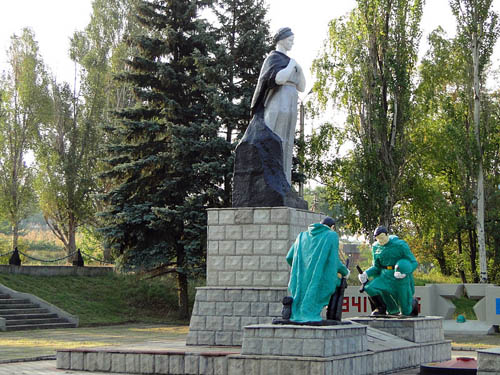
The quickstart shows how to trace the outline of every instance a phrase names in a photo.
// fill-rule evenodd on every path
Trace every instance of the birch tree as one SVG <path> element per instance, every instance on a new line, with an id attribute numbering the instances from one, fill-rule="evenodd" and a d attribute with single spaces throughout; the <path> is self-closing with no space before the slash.
<path id="1" fill-rule="evenodd" d="M 408 183 L 405 167 L 412 150 L 408 136 L 409 130 L 412 126 L 413 97 L 414 85 L 412 79 L 415 75 L 423 1 L 419 0 L 357 0 L 358 7 L 345 18 L 335 19 L 330 22 L 328 39 L 323 52 L 313 65 L 316 78 L 314 89 L 321 105 L 332 104 L 347 111 L 347 122 L 328 133 L 333 134 L 343 133 L 340 138 L 354 146 L 347 157 L 333 159 L 330 163 L 330 190 L 339 190 L 338 199 L 344 201 L 350 213 L 348 220 L 353 230 L 363 229 L 368 235 L 380 223 L 390 226 L 393 222 L 393 210 L 398 201 L 404 197 L 404 190 Z M 310 149 L 309 155 L 325 153 L 322 149 Z M 310 145 L 314 145 L 318 142 L 313 139 Z"/>
<path id="2" fill-rule="evenodd" d="M 499 34 L 498 16 L 492 9 L 492 0 L 450 0 L 450 5 L 457 20 L 458 36 L 464 50 L 468 52 L 467 66 L 472 89 L 470 93 L 476 144 L 477 163 L 476 200 L 476 228 L 479 252 L 480 270 L 480 281 L 484 283 L 488 280 L 484 219 L 485 213 L 483 150 L 480 127 L 481 96 L 484 82 L 484 73 L 490 60 L 494 46 Z"/>

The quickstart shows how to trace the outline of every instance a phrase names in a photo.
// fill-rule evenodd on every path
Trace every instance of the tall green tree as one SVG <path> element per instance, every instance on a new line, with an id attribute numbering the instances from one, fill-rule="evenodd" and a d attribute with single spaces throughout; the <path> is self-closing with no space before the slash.
<path id="1" fill-rule="evenodd" d="M 68 254 L 76 251 L 76 235 L 78 228 L 84 225 L 88 228 L 94 227 L 97 202 L 94 198 L 96 192 L 103 189 L 96 177 L 101 165 L 95 161 L 99 159 L 101 151 L 100 145 L 104 137 L 101 127 L 111 119 L 110 112 L 130 104 L 132 96 L 128 88 L 114 81 L 112 72 L 122 68 L 125 64 L 120 60 L 128 56 L 124 36 L 129 29 L 129 20 L 131 16 L 131 0 L 94 0 L 91 19 L 87 27 L 82 31 L 75 32 L 71 39 L 70 56 L 75 65 L 75 77 L 72 91 L 68 84 L 52 83 L 52 118 L 40 128 L 38 145 L 36 154 L 40 172 L 38 181 L 40 205 L 47 222 L 54 233 L 63 243 Z"/>
<path id="2" fill-rule="evenodd" d="M 79 73 L 77 79 L 81 85 L 81 95 L 89 107 L 88 112 L 92 111 L 92 121 L 101 125 L 114 120 L 111 112 L 132 105 L 134 100 L 130 87 L 114 79 L 116 74 L 126 69 L 125 60 L 129 57 L 131 52 L 126 40 L 129 35 L 133 35 L 139 33 L 139 25 L 135 22 L 132 10 L 136 0 L 93 0 L 92 5 L 92 12 L 90 21 L 84 30 L 75 32 L 71 39 L 70 56 L 77 66 Z"/>
<path id="3" fill-rule="evenodd" d="M 419 27 L 422 14 L 423 0 L 357 0 L 357 6 L 347 17 L 332 20 L 329 27 L 329 37 L 319 58 L 314 61 L 313 68 L 316 75 L 314 90 L 322 107 L 332 102 L 347 111 L 347 120 L 343 127 L 343 140 L 350 142 L 353 146 L 347 157 L 335 158 L 329 164 L 330 176 L 328 180 L 329 188 L 339 191 L 338 198 L 344 200 L 350 214 L 350 223 L 353 230 L 361 229 L 370 234 L 379 223 L 391 226 L 394 220 L 393 210 L 396 204 L 405 197 L 405 188 L 411 183 L 405 169 L 412 149 L 408 134 L 413 125 L 412 117 L 414 113 L 413 93 L 420 31 Z M 325 151 L 311 148 L 309 154 Z M 339 131 L 333 130 L 325 133 L 334 134 Z M 317 143 L 313 138 L 312 145 Z"/>
<path id="4" fill-rule="evenodd" d="M 95 124 L 81 108 L 84 107 L 74 95 L 68 84 L 60 85 L 53 81 L 52 86 L 52 103 L 51 118 L 45 123 L 40 125 L 38 133 L 38 144 L 36 150 L 37 165 L 39 170 L 37 187 L 39 192 L 40 205 L 45 219 L 51 230 L 63 244 L 68 254 L 76 252 L 76 234 L 78 227 L 92 220 L 95 210 L 91 197 L 95 190 L 96 181 L 95 172 L 95 158 L 99 139 Z"/>
<path id="5" fill-rule="evenodd" d="M 437 259 L 442 273 L 457 272 L 465 283 L 470 270 L 473 279 L 477 255 L 475 242 L 469 239 L 474 237 L 473 212 L 473 187 L 471 182 L 474 174 L 473 159 L 474 138 L 467 120 L 469 112 L 464 88 L 469 86 L 463 69 L 464 57 L 456 40 L 447 39 L 443 29 L 439 28 L 429 35 L 429 48 L 421 63 L 419 84 L 416 93 L 417 108 L 416 125 L 412 137 L 415 154 L 419 156 L 411 160 L 409 167 L 416 179 L 409 195 L 410 199 L 403 205 L 401 215 L 411 221 L 416 229 L 413 234 L 417 243 L 419 239 L 420 254 L 430 254 L 432 259 Z M 465 268 L 467 254 L 470 266 Z M 455 249 L 454 253 L 446 249 L 451 247 Z"/>
<path id="6" fill-rule="evenodd" d="M 206 207 L 219 205 L 221 201 L 223 178 L 219 161 L 226 146 L 225 140 L 218 137 L 218 123 L 209 101 L 212 90 L 213 60 L 209 57 L 210 47 L 216 44 L 206 22 L 197 16 L 203 2 L 191 0 L 166 0 L 162 1 L 140 1 L 135 11 L 138 21 L 143 28 L 144 34 L 130 38 L 131 48 L 138 53 L 126 62 L 129 68 L 120 78 L 131 85 L 137 98 L 137 104 L 118 112 L 119 123 L 110 125 L 107 129 L 111 134 L 107 160 L 108 169 L 104 174 L 112 187 L 103 197 L 106 207 L 102 215 L 106 225 L 102 229 L 108 246 L 115 252 L 122 267 L 131 270 L 175 274 L 178 282 L 179 310 L 182 317 L 188 317 L 188 276 L 202 271 L 205 259 L 206 221 Z"/>
<path id="7" fill-rule="evenodd" d="M 83 30 L 75 32 L 71 39 L 70 56 L 75 64 L 75 89 L 73 102 L 78 126 L 91 128 L 93 144 L 86 144 L 86 149 L 81 151 L 93 157 L 95 161 L 82 167 L 89 175 L 95 177 L 103 170 L 104 166 L 100 161 L 103 156 L 103 146 L 110 135 L 102 129 L 117 120 L 113 117 L 113 112 L 132 105 L 135 100 L 130 86 L 115 79 L 116 74 L 126 69 L 125 60 L 132 54 L 126 40 L 129 35 L 137 34 L 139 28 L 132 10 L 136 0 L 93 0 L 90 22 Z M 89 211 L 78 220 L 79 225 L 84 225 L 85 233 L 94 237 L 98 240 L 102 240 L 100 235 L 96 230 L 99 220 L 94 214 L 102 209 L 100 200 L 96 199 L 96 192 L 106 192 L 109 188 L 102 180 L 94 178 L 86 180 L 89 194 L 85 194 L 88 206 L 93 208 L 93 212 Z M 104 251 L 104 258 L 111 260 L 109 251 Z"/>
<path id="8" fill-rule="evenodd" d="M 211 8 L 216 17 L 217 21 L 214 28 L 217 45 L 215 52 L 217 89 L 213 98 L 214 108 L 220 118 L 221 130 L 224 134 L 228 146 L 224 156 L 226 170 L 224 180 L 224 202 L 225 206 L 231 206 L 231 200 L 233 165 L 234 159 L 232 153 L 236 145 L 236 141 L 243 135 L 250 121 L 250 105 L 261 67 L 266 55 L 271 49 L 271 43 L 269 33 L 269 22 L 265 19 L 267 11 L 263 0 L 216 0 L 211 3 Z"/>
<path id="9" fill-rule="evenodd" d="M 34 179 L 34 170 L 29 164 L 27 158 L 28 152 L 33 149 L 36 131 L 39 126 L 45 121 L 49 114 L 47 110 L 50 106 L 50 100 L 48 92 L 48 80 L 45 68 L 39 52 L 37 43 L 33 32 L 27 28 L 22 31 L 21 36 L 13 35 L 8 53 L 9 70 L 2 76 L 0 84 L 0 165 L 0 207 L 2 216 L 8 221 L 12 228 L 12 248 L 18 247 L 19 223 L 36 209 L 36 196 L 33 185 Z"/>
<path id="10" fill-rule="evenodd" d="M 457 20 L 458 36 L 464 50 L 470 58 L 466 59 L 471 85 L 470 100 L 473 107 L 473 116 L 474 132 L 476 140 L 477 160 L 476 199 L 477 203 L 476 212 L 476 222 L 480 264 L 480 282 L 487 282 L 488 278 L 484 220 L 485 216 L 484 175 L 482 139 L 480 129 L 481 94 L 484 81 L 484 73 L 492 54 L 494 46 L 500 32 L 498 21 L 498 16 L 492 9 L 492 0 L 449 0 L 452 10 Z"/>

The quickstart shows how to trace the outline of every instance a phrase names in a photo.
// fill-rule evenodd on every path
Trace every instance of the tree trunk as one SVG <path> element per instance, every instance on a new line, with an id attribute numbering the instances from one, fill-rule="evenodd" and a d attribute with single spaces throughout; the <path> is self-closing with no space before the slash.
<path id="1" fill-rule="evenodd" d="M 459 231 L 457 235 L 457 241 L 458 245 L 457 250 L 457 256 L 458 262 L 457 266 L 459 275 L 461 279 L 462 283 L 467 283 L 465 272 L 463 268 L 463 260 L 462 256 L 463 252 L 462 243 L 461 232 Z"/>
<path id="2" fill-rule="evenodd" d="M 185 254 L 183 246 L 178 244 L 176 249 L 177 257 L 177 267 L 181 269 L 180 272 L 177 272 L 178 296 L 178 300 L 179 316 L 181 319 L 185 319 L 189 318 L 188 295 L 188 281 L 187 276 L 184 271 L 182 271 L 185 265 Z"/>
<path id="3" fill-rule="evenodd" d="M 450 272 L 447 267 L 445 255 L 443 249 L 443 242 L 440 237 L 440 232 L 437 232 L 434 238 L 434 249 L 435 247 L 434 255 L 437 260 L 442 274 L 446 276 L 450 276 Z"/>
<path id="4" fill-rule="evenodd" d="M 476 141 L 479 154 L 477 185 L 477 190 L 476 194 L 477 202 L 476 229 L 478 242 L 480 270 L 480 283 L 488 283 L 487 265 L 485 239 L 484 222 L 485 207 L 484 194 L 483 156 L 482 151 L 480 133 L 480 88 L 479 65 L 479 44 L 477 32 L 473 34 L 472 53 L 473 57 L 474 85 L 474 128 Z"/>
<path id="5" fill-rule="evenodd" d="M 177 274 L 178 292 L 178 298 L 179 316 L 181 319 L 185 319 L 189 318 L 188 294 L 188 282 L 186 274 L 178 272 Z"/>
<path id="6" fill-rule="evenodd" d="M 495 273 L 496 271 L 495 280 L 498 285 L 500 282 L 500 237 L 496 236 L 494 236 L 494 260 L 493 269 Z"/>
<path id="7" fill-rule="evenodd" d="M 68 234 L 67 245 L 68 243 L 67 250 L 68 255 L 74 253 L 76 250 L 76 221 L 73 215 L 70 215 L 69 221 L 68 224 Z"/>
<path id="8" fill-rule="evenodd" d="M 469 228 L 468 231 L 470 250 L 469 258 L 470 257 L 471 272 L 473 279 L 474 284 L 479 282 L 479 276 L 477 273 L 476 259 L 477 253 L 475 240 L 473 230 Z"/>
<path id="9" fill-rule="evenodd" d="M 224 175 L 224 184 L 225 198 L 225 202 L 224 202 L 226 207 L 231 207 L 232 195 L 232 173 L 231 173 Z M 230 145 L 232 141 L 232 138 L 233 128 L 228 125 L 227 127 L 226 140 Z"/>
<path id="10" fill-rule="evenodd" d="M 15 250 L 18 246 L 19 228 L 19 224 L 17 221 L 12 227 L 12 250 Z"/>

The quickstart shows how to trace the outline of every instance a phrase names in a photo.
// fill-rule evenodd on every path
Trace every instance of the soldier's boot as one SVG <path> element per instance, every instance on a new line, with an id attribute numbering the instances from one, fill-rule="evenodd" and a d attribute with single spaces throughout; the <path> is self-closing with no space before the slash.
<path id="1" fill-rule="evenodd" d="M 381 296 L 379 295 L 375 295 L 377 296 L 372 296 L 368 297 L 369 299 L 372 310 L 371 316 L 386 315 L 386 306 Z"/>
<path id="2" fill-rule="evenodd" d="M 410 315 L 411 316 L 415 317 L 418 316 L 418 302 L 417 298 L 413 298 L 412 305 L 412 311 Z"/>
<path id="3" fill-rule="evenodd" d="M 292 311 L 292 308 L 293 298 L 289 296 L 284 296 L 282 302 L 283 306 L 282 311 L 282 319 L 286 320 L 290 320 Z"/>

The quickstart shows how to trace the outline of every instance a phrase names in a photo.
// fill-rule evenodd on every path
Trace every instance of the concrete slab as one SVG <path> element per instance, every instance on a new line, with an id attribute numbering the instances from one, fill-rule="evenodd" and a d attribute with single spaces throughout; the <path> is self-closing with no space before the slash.
<path id="1" fill-rule="evenodd" d="M 481 321 L 475 320 L 468 320 L 463 323 L 458 323 L 454 320 L 444 320 L 443 325 L 444 331 L 446 335 L 487 335 L 495 333 L 495 330 L 493 325 L 489 323 Z"/>

